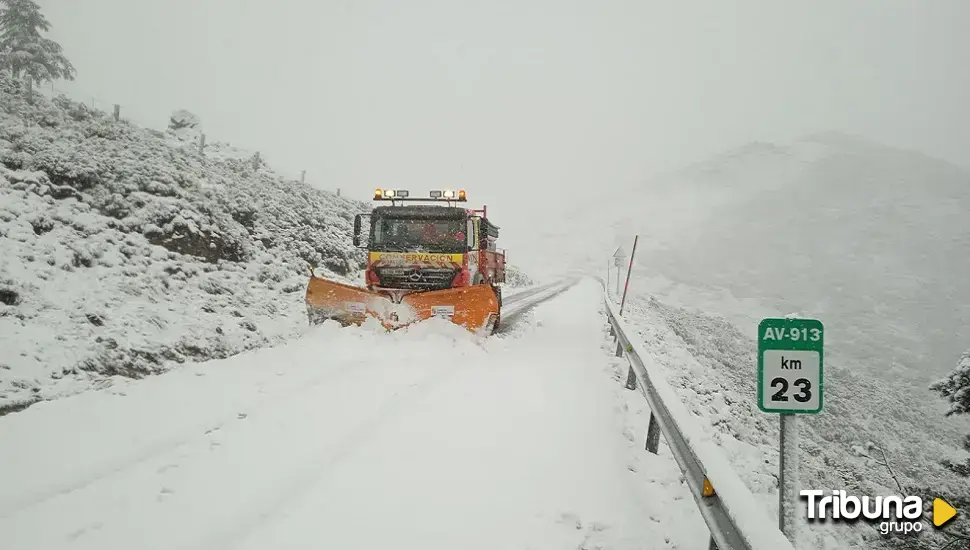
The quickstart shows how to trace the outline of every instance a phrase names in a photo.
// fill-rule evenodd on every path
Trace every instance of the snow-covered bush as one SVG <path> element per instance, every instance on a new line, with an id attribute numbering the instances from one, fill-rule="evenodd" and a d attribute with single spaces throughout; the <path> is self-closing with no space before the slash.
<path id="1" fill-rule="evenodd" d="M 521 287 L 533 285 L 534 281 L 526 274 L 516 267 L 507 264 L 505 272 L 506 284 L 510 287 Z"/>
<path id="2" fill-rule="evenodd" d="M 201 122 L 197 115 L 188 111 L 180 108 L 171 114 L 167 131 L 179 139 L 191 139 L 199 137 L 201 133 Z"/>
<path id="3" fill-rule="evenodd" d="M 948 400 L 950 407 L 945 416 L 970 414 L 970 350 L 966 350 L 963 355 L 956 369 L 943 379 L 931 385 L 930 388 Z M 948 459 L 943 459 L 943 465 L 962 477 L 970 477 L 970 459 L 966 459 L 963 463 L 956 463 Z M 962 441 L 962 448 L 970 453 L 970 433 Z"/>
<path id="4" fill-rule="evenodd" d="M 148 130 L 80 105 L 62 96 L 50 101 L 37 94 L 28 102 L 23 83 L 0 74 L 0 414 L 35 401 L 101 383 L 108 375 L 143 376 L 185 361 L 222 357 L 278 341 L 297 333 L 306 325 L 303 297 L 309 261 L 324 275 L 350 275 L 363 266 L 365 254 L 351 245 L 353 217 L 367 205 L 281 178 L 262 164 L 254 170 L 250 154 L 217 142 L 207 144 L 204 157 L 192 137 Z M 200 123 L 191 113 L 179 111 L 171 117 L 180 134 L 197 129 Z"/>

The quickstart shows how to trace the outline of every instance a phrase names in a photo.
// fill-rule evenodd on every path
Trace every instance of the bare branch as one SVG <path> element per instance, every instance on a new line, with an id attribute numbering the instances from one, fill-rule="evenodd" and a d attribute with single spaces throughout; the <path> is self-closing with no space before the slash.
<path id="1" fill-rule="evenodd" d="M 906 493 L 905 492 L 898 478 L 891 465 L 884 449 L 880 447 L 878 448 L 882 454 L 884 460 L 884 464 L 889 471 L 891 476 L 895 482 L 899 490 L 900 494 Z"/>

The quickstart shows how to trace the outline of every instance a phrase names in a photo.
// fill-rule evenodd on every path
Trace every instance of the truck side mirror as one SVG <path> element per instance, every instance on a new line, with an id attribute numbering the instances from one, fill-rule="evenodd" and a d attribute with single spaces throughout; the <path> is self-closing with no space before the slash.
<path id="1" fill-rule="evenodd" d="M 354 220 L 354 224 L 353 243 L 355 247 L 360 247 L 360 239 L 362 224 L 362 218 L 361 214 L 357 214 Z"/>
<path id="2" fill-rule="evenodd" d="M 474 219 L 467 219 L 466 238 L 466 243 L 469 251 L 474 250 L 478 248 L 476 240 Z"/>

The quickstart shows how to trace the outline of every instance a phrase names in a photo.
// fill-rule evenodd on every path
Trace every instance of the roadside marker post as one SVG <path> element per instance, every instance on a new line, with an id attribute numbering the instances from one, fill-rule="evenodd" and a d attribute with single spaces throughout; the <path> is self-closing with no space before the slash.
<path id="1" fill-rule="evenodd" d="M 620 306 L 619 315 L 622 316 L 630 278 L 632 271 L 632 267 L 637 246 L 638 239 L 638 235 L 635 235 L 632 252 L 629 260 L 629 264 L 627 274 Z"/>
<path id="2" fill-rule="evenodd" d="M 796 420 L 798 414 L 819 414 L 823 405 L 823 360 L 824 326 L 819 320 L 792 318 L 764 318 L 758 326 L 757 400 L 759 409 L 767 413 L 777 413 L 780 417 L 779 475 L 779 528 L 794 545 L 797 534 L 798 470 L 798 426 Z"/>
<path id="3" fill-rule="evenodd" d="M 613 261 L 613 265 L 618 268 L 616 275 L 616 294 L 619 295 L 620 293 L 621 273 L 619 268 L 623 266 L 624 263 L 625 253 L 622 248 L 622 246 L 618 246 L 614 253 L 612 257 Z"/>

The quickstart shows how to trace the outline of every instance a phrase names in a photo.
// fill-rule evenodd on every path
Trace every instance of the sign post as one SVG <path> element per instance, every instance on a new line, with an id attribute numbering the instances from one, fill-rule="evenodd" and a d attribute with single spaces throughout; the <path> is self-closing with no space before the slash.
<path id="1" fill-rule="evenodd" d="M 608 293 L 608 287 L 610 280 L 610 271 L 611 263 L 612 262 L 608 261 L 607 266 L 607 271 L 605 280 L 604 284 L 604 288 Z"/>
<path id="2" fill-rule="evenodd" d="M 633 247 L 630 258 L 628 268 L 627 274 L 620 306 L 619 315 L 622 316 L 631 273 L 632 271 L 632 266 L 637 246 L 638 239 L 638 235 L 636 235 L 634 240 Z"/>
<path id="3" fill-rule="evenodd" d="M 791 318 L 765 318 L 758 325 L 758 366 L 757 399 L 759 409 L 767 413 L 778 413 L 780 417 L 779 493 L 779 528 L 794 545 L 796 536 L 796 513 L 798 498 L 798 437 L 797 414 L 819 414 L 823 405 L 823 354 L 824 332 L 823 325 L 819 320 Z"/>
<path id="4" fill-rule="evenodd" d="M 623 250 L 622 246 L 618 246 L 613 255 L 613 265 L 618 268 L 622 267 L 624 265 L 625 253 Z M 619 296 L 620 292 L 621 274 L 619 269 L 617 269 L 616 278 L 616 295 Z"/>

